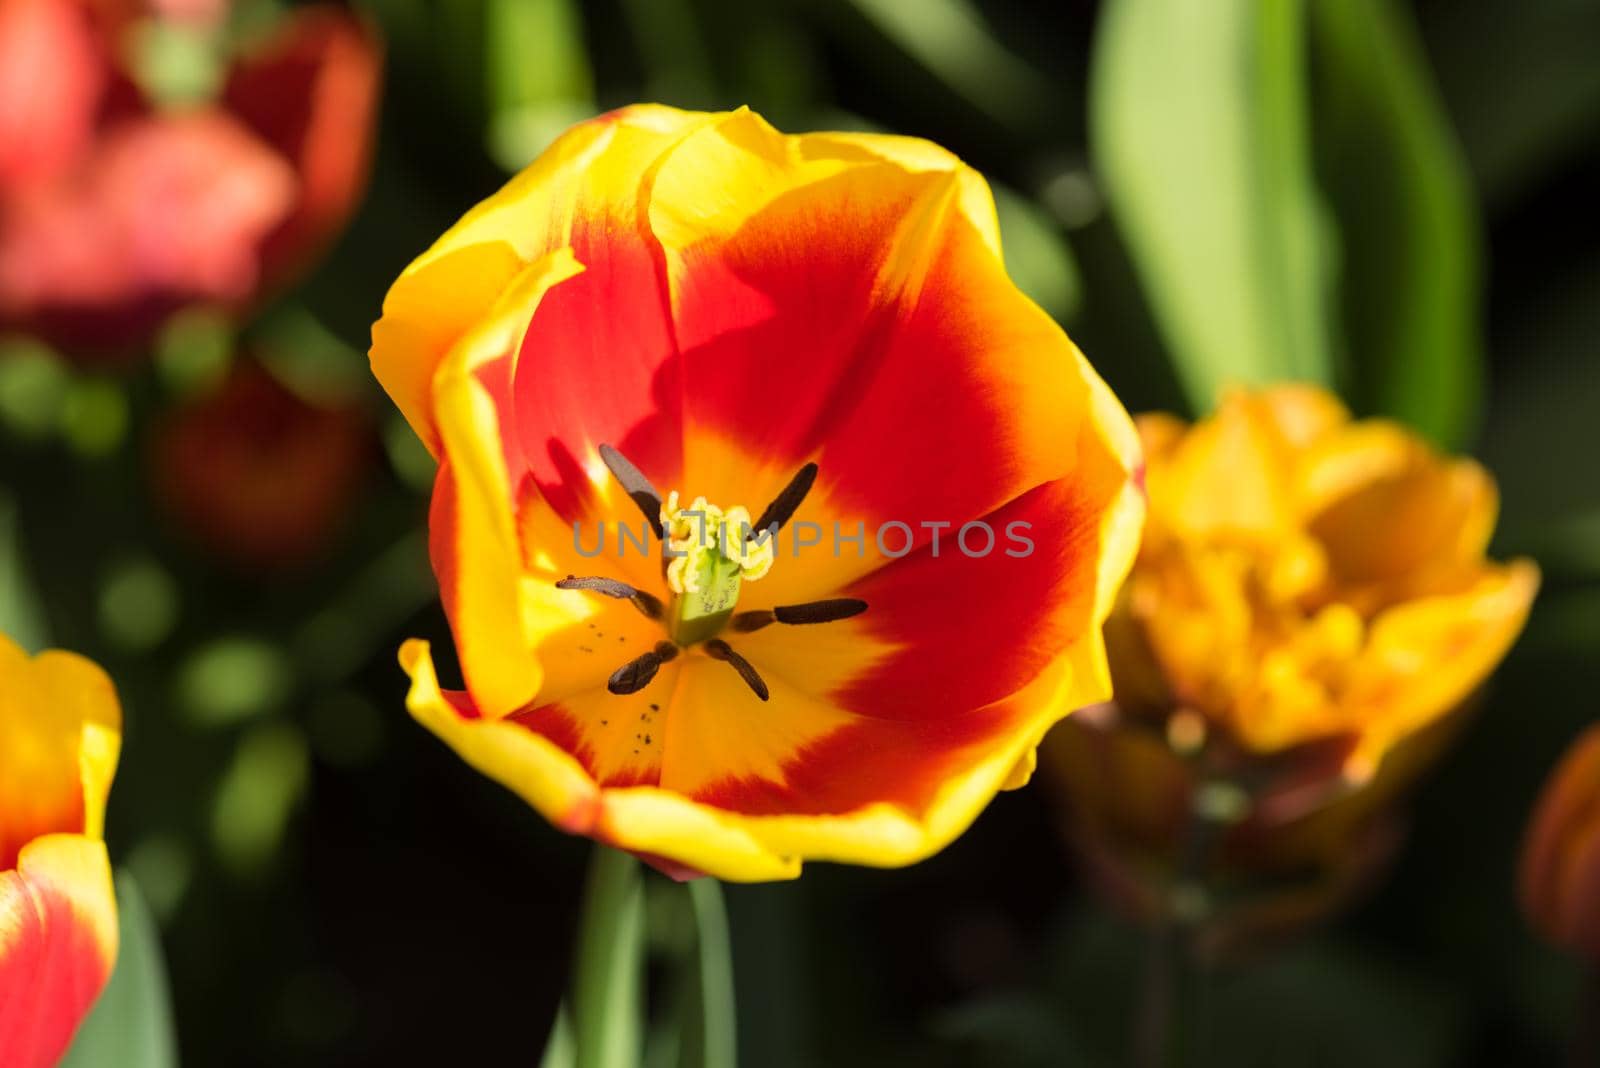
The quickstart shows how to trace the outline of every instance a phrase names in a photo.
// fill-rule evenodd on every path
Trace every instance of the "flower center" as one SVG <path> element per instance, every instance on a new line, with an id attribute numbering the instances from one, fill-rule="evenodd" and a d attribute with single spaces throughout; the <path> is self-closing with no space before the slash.
<path id="1" fill-rule="evenodd" d="M 723 510 L 698 496 L 688 508 L 682 508 L 677 490 L 664 501 L 643 473 L 612 446 L 602 444 L 598 451 L 608 469 L 652 525 L 663 546 L 663 570 L 672 601 L 666 606 L 652 594 L 611 578 L 570 576 L 556 583 L 557 588 L 588 591 L 632 602 L 643 614 L 664 624 L 670 639 L 618 668 L 608 680 L 608 689 L 615 694 L 637 693 L 651 682 L 663 664 L 676 657 L 680 649 L 699 644 L 708 657 L 728 663 L 763 702 L 769 698 L 768 688 L 756 668 L 718 635 L 726 628 L 745 633 L 773 624 L 806 625 L 844 619 L 867 610 L 867 602 L 852 598 L 838 598 L 735 614 L 742 582 L 762 579 L 773 566 L 778 529 L 793 516 L 814 483 L 818 467 L 807 462 L 753 524 L 742 505 Z"/>
<path id="2" fill-rule="evenodd" d="M 773 564 L 775 529 L 756 531 L 747 510 L 740 505 L 725 511 L 698 496 L 689 508 L 680 506 L 678 491 L 673 491 L 659 511 L 665 540 L 666 582 L 674 597 L 668 615 L 669 632 L 679 645 L 688 645 L 714 637 L 732 616 L 743 581 L 757 581 L 766 575 Z"/>

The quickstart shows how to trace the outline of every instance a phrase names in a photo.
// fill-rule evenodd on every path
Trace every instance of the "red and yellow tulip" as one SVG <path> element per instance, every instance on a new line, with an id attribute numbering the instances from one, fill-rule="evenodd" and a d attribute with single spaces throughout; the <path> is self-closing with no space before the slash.
<path id="1" fill-rule="evenodd" d="M 998 789 L 1026 782 L 1039 738 L 1061 716 L 1110 693 L 1100 628 L 1134 553 L 1144 507 L 1134 479 L 1139 447 L 1130 420 L 1072 343 L 1004 274 L 992 201 L 983 179 L 944 150 L 918 139 L 858 134 L 782 135 L 749 111 L 709 115 L 640 105 L 577 126 L 413 263 L 389 292 L 370 352 L 375 373 L 440 463 L 431 514 L 432 553 L 466 688 L 443 690 L 426 643 L 403 647 L 411 713 L 480 770 L 515 790 L 558 826 L 637 853 L 676 873 L 754 880 L 795 877 L 806 858 L 899 866 L 926 857 L 962 832 Z M 778 528 L 775 544 L 739 538 L 751 515 Z M 734 535 L 703 552 L 691 536 L 695 522 Z M 654 540 L 649 554 L 621 541 L 618 524 Z M 662 540 L 690 555 L 664 561 Z"/>
<path id="2" fill-rule="evenodd" d="M 53 1065 L 67 1048 L 79 1024 L 110 975 L 117 952 L 117 919 L 110 867 L 102 836 L 104 810 L 120 747 L 120 708 L 111 682 L 97 666 L 74 654 L 52 650 L 31 658 L 4 636 L 0 636 L 0 1061 L 11 1068 Z"/>
<path id="3" fill-rule="evenodd" d="M 1551 943 L 1583 955 L 1600 966 L 1600 725 L 1595 725 L 1575 742 L 1548 779 L 1530 824 L 1522 862 L 1520 885 L 1523 909 L 1533 926 Z"/>

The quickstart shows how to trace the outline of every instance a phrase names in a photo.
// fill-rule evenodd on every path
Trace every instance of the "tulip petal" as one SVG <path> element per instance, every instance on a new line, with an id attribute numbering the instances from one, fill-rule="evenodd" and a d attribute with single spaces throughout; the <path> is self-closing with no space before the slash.
<path id="1" fill-rule="evenodd" d="M 908 864 L 936 852 L 968 826 L 1019 764 L 1026 762 L 1049 726 L 1070 710 L 1075 676 L 1099 656 L 1083 641 L 1020 692 L 953 728 L 857 718 L 816 745 L 765 767 L 781 779 L 758 776 L 708 785 L 701 800 L 671 789 L 637 784 L 599 789 L 580 761 L 557 742 L 515 718 L 498 720 L 480 717 L 467 694 L 440 691 L 425 642 L 412 640 L 402 648 L 402 663 L 413 679 L 408 709 L 469 763 L 514 791 L 564 831 L 584 834 L 643 855 L 670 858 L 676 865 L 737 882 L 795 877 L 803 857 L 890 866 Z M 702 658 L 680 692 L 703 685 L 733 697 L 741 684 L 726 667 Z M 718 743 L 736 767 L 774 760 L 777 749 L 741 749 L 736 740 Z M 781 709 L 776 694 L 773 704 L 759 707 L 793 726 L 807 727 Z M 703 703 L 685 701 L 679 710 L 705 716 L 714 711 Z M 681 729 L 677 716 L 669 719 L 669 732 Z M 674 742 L 668 737 L 666 761 L 672 761 Z"/>
<path id="2" fill-rule="evenodd" d="M 746 825 L 773 851 L 815 859 L 883 866 L 908 865 L 935 853 L 964 831 L 1033 751 L 1049 727 L 1071 710 L 1079 650 L 1072 650 L 1016 695 L 976 713 L 954 731 L 873 720 L 848 729 L 786 769 L 785 803 L 772 814 L 750 816 Z M 858 807 L 834 812 L 835 806 L 859 801 Z M 915 738 L 916 749 L 899 748 Z"/>
<path id="3" fill-rule="evenodd" d="M 382 318 L 374 327 L 370 357 L 375 374 L 430 450 L 438 454 L 438 441 L 429 412 L 428 383 L 451 346 L 501 297 L 501 290 L 528 264 L 563 247 L 576 247 L 580 264 L 600 259 L 574 239 L 574 220 L 585 220 L 584 233 L 603 233 L 612 220 L 627 228 L 636 217 L 637 186 L 647 169 L 681 136 L 712 117 L 658 106 L 640 106 L 609 113 L 572 129 L 495 194 L 475 207 L 407 268 L 385 298 Z"/>
<path id="4" fill-rule="evenodd" d="M 413 680 L 406 704 L 413 717 L 451 746 L 468 763 L 486 775 L 506 785 L 558 827 L 575 831 L 588 824 L 598 789 L 575 758 L 545 737 L 506 721 L 482 716 L 465 692 L 445 692 L 439 686 L 427 642 L 412 639 L 402 645 L 399 655 L 401 666 Z"/>
<path id="5" fill-rule="evenodd" d="M 432 394 L 443 455 L 431 514 L 431 555 L 469 684 L 490 715 L 501 716 L 529 701 L 542 685 L 542 664 L 532 653 L 541 628 L 566 626 L 568 619 L 549 619 L 525 602 L 532 579 L 515 580 L 523 568 L 513 503 L 515 488 L 510 471 L 525 468 L 516 438 L 505 433 L 500 420 L 513 375 L 515 354 L 530 313 L 551 289 L 581 269 L 564 248 L 522 269 L 508 282 L 490 312 L 456 342 L 434 376 Z"/>
<path id="6" fill-rule="evenodd" d="M 98 666 L 76 654 L 51 649 L 32 658 L 0 634 L 0 676 L 6 683 L 0 690 L 0 871 L 9 870 L 28 841 L 52 832 L 82 833 L 97 837 L 101 833 L 105 804 L 116 765 L 120 740 L 120 710 L 112 683 Z"/>
<path id="7" fill-rule="evenodd" d="M 533 314 L 518 356 L 512 398 L 516 432 L 541 495 L 569 522 L 585 516 L 587 503 L 614 482 L 598 453 L 602 443 L 615 447 L 660 487 L 676 485 L 683 467 L 680 407 L 683 388 L 658 260 L 660 251 L 637 227 L 607 216 L 576 216 L 571 224 L 572 252 L 584 266 L 583 273 L 549 293 Z M 631 506 L 612 518 L 638 517 Z"/>
<path id="8" fill-rule="evenodd" d="M 19 1068 L 48 1068 L 65 1052 L 79 1024 L 109 977 L 117 952 L 116 909 L 109 862 L 103 842 L 78 835 L 56 834 L 36 839 L 21 851 L 17 870 L 0 873 L 0 1046 L 8 1066 Z"/>
<path id="9" fill-rule="evenodd" d="M 1363 738 L 1350 760 L 1349 772 L 1358 777 L 1372 774 L 1385 751 L 1401 739 L 1453 710 L 1499 664 L 1523 627 L 1539 583 L 1539 570 L 1530 562 L 1521 560 L 1489 568 L 1467 589 L 1459 593 L 1418 599 L 1385 611 L 1373 623 L 1340 703 Z"/>
<path id="10" fill-rule="evenodd" d="M 1163 463 L 1149 467 L 1149 494 L 1163 527 L 1192 536 L 1225 534 L 1230 536 L 1266 540 L 1282 538 L 1298 518 L 1294 502 L 1295 470 L 1293 456 L 1275 407 L 1256 394 L 1237 391 L 1225 395 L 1215 416 L 1194 425 L 1178 438 L 1169 422 L 1159 421 L 1145 435 L 1164 446 Z"/>
<path id="11" fill-rule="evenodd" d="M 1546 937 L 1559 944 L 1577 944 L 1574 929 L 1586 923 L 1595 925 L 1585 943 L 1600 955 L 1600 726 L 1594 726 L 1575 741 L 1549 779 L 1530 823 L 1519 875 L 1519 886 L 1524 912 Z M 1586 878 L 1595 884 L 1586 890 L 1581 884 Z"/>
<path id="12" fill-rule="evenodd" d="M 196 301 L 234 306 L 251 298 L 259 282 L 259 245 L 293 211 L 295 178 L 285 161 L 231 115 L 204 108 L 182 113 L 141 116 L 116 123 L 97 141 L 93 152 L 68 179 L 31 189 L 9 201 L 0 222 L 0 321 L 23 323 L 67 344 L 122 346 L 152 329 L 176 308 Z"/>
<path id="13" fill-rule="evenodd" d="M 1087 397 L 1074 350 L 1054 322 L 1016 290 L 966 206 L 966 170 L 914 170 L 837 142 L 779 135 L 754 115 L 742 111 L 690 133 L 663 159 L 655 178 L 649 218 L 666 256 L 685 390 L 685 471 L 694 491 L 715 500 L 764 501 L 807 459 L 820 463 L 819 483 L 794 523 L 865 520 L 869 532 L 886 519 L 907 522 L 918 547 L 931 539 L 922 522 L 961 523 L 993 511 L 1022 492 L 1070 471 Z M 874 569 L 883 559 L 869 543 L 865 557 L 831 556 L 805 569 L 775 568 L 764 592 L 781 600 L 808 600 Z"/>
<path id="14" fill-rule="evenodd" d="M 1572 845 L 1565 885 L 1563 942 L 1578 949 L 1594 959 L 1600 960 L 1600 815 L 1596 815 L 1583 835 Z"/>
<path id="15" fill-rule="evenodd" d="M 94 115 L 107 78 L 88 10 L 70 0 L 12 0 L 0 6 L 0 187 L 50 178 L 70 166 L 87 148 L 93 132 Z"/>
<path id="16" fill-rule="evenodd" d="M 1379 420 L 1353 425 L 1326 438 L 1306 459 L 1302 482 L 1306 517 L 1311 532 L 1325 545 L 1335 578 L 1347 587 L 1381 583 L 1390 599 L 1431 593 L 1475 570 L 1488 546 L 1498 512 L 1498 495 L 1492 479 L 1475 461 L 1443 459 L 1403 427 Z"/>
<path id="17" fill-rule="evenodd" d="M 1098 631 L 1137 552 L 1144 503 L 1131 475 L 1139 460 L 1134 428 L 1085 364 L 1093 404 L 1074 451 L 1079 463 L 1073 475 L 1038 486 L 982 519 L 983 526 L 943 531 L 943 538 L 885 566 L 838 592 L 864 600 L 869 607 L 862 616 L 822 627 L 769 627 L 751 634 L 741 646 L 758 668 L 795 681 L 856 713 L 902 720 L 946 719 L 963 716 L 1019 690 L 1083 634 Z M 1109 698 L 1109 677 L 1103 668 L 1081 678 L 1074 707 Z M 771 597 L 763 582 L 752 589 L 752 605 Z M 810 557 L 782 560 L 784 567 L 809 568 Z"/>

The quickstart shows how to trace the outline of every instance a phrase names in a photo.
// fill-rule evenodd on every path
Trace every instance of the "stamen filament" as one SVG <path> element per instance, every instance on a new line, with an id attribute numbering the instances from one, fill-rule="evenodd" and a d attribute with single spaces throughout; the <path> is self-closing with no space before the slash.
<path id="1" fill-rule="evenodd" d="M 712 639 L 704 643 L 704 649 L 709 657 L 729 663 L 760 700 L 768 702 L 770 694 L 767 685 L 752 664 L 721 639 Z"/>
<path id="2" fill-rule="evenodd" d="M 555 582 L 557 588 L 565 590 L 583 590 L 600 593 L 613 598 L 631 600 L 644 615 L 653 620 L 662 619 L 665 610 L 662 601 L 653 595 L 618 580 L 601 577 L 577 577 L 570 575 L 565 579 Z"/>

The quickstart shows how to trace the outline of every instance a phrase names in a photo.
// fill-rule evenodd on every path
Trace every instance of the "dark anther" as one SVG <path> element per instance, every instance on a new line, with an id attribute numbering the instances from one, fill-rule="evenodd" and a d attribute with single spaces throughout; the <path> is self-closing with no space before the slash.
<path id="1" fill-rule="evenodd" d="M 660 514 L 662 503 L 662 496 L 639 469 L 610 444 L 601 444 L 598 449 L 601 459 L 628 495 L 645 515 L 657 539 L 664 538 Z"/>
<path id="2" fill-rule="evenodd" d="M 707 654 L 714 659 L 725 661 L 729 663 L 760 700 L 767 701 L 770 695 L 767 685 L 753 666 L 725 642 L 719 639 L 713 639 L 704 643 L 704 648 Z"/>
<path id="3" fill-rule="evenodd" d="M 647 652 L 625 664 L 614 672 L 607 681 L 607 688 L 612 694 L 623 695 L 635 693 L 644 688 L 656 675 L 661 665 L 661 659 L 652 652 Z"/>
<path id="4" fill-rule="evenodd" d="M 670 642 L 664 641 L 657 643 L 654 649 L 639 656 L 620 667 L 608 678 L 607 689 L 615 695 L 627 695 L 640 691 L 652 681 L 662 664 L 674 658 L 678 652 L 677 646 Z"/>
<path id="5" fill-rule="evenodd" d="M 853 598 L 835 598 L 789 606 L 777 606 L 772 610 L 778 622 L 786 624 L 804 624 L 825 623 L 852 617 L 865 611 L 868 606 L 864 600 Z"/>
<path id="6" fill-rule="evenodd" d="M 793 625 L 825 623 L 848 618 L 862 613 L 868 608 L 867 602 L 854 598 L 836 598 L 789 606 L 779 606 L 771 610 L 759 610 L 735 614 L 730 621 L 730 625 L 735 631 L 748 632 L 758 630 L 775 622 Z"/>
<path id="7" fill-rule="evenodd" d="M 583 590 L 595 592 L 614 598 L 631 600 L 644 615 L 653 620 L 660 620 L 664 614 L 664 607 L 660 599 L 647 592 L 639 590 L 624 582 L 602 577 L 578 577 L 570 576 L 555 583 L 557 588 L 565 590 Z"/>
<path id="8" fill-rule="evenodd" d="M 818 472 L 818 465 L 814 462 L 808 462 L 793 477 L 788 484 L 763 512 L 747 536 L 747 540 L 754 540 L 770 528 L 780 527 L 789 520 L 800 506 L 812 487 Z"/>

